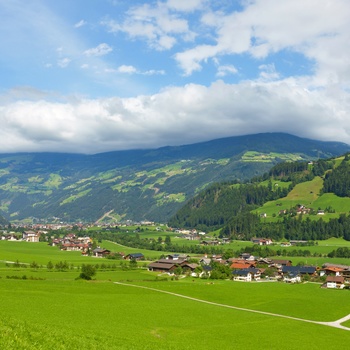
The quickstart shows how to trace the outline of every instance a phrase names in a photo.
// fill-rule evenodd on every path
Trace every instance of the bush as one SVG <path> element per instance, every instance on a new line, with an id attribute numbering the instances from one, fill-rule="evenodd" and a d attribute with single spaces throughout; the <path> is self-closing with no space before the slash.
<path id="1" fill-rule="evenodd" d="M 82 279 L 89 280 L 93 279 L 92 278 L 96 273 L 96 267 L 92 265 L 84 265 L 83 263 L 81 270 L 82 271 L 79 276 Z"/>

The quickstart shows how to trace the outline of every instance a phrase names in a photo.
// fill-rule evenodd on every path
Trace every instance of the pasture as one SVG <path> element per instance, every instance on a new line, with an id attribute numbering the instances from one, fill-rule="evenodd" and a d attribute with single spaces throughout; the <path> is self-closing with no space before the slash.
<path id="1" fill-rule="evenodd" d="M 316 210 L 319 208 L 323 210 L 330 207 L 336 212 L 334 213 L 325 213 L 322 217 L 323 221 L 327 221 L 331 218 L 338 218 L 340 213 L 348 214 L 350 211 L 350 198 L 344 198 L 336 196 L 335 194 L 327 193 L 320 195 L 323 184 L 323 180 L 319 177 L 315 177 L 313 180 L 297 184 L 287 196 L 274 201 L 270 201 L 266 203 L 261 207 L 253 211 L 254 212 L 260 214 L 266 213 L 267 217 L 263 220 L 267 222 L 273 222 L 279 220 L 279 212 L 282 210 L 288 210 L 298 205 L 303 205 L 309 208 Z M 308 217 L 312 220 L 316 220 L 320 219 L 320 215 L 303 215 L 304 218 Z M 277 184 L 281 184 L 278 181 Z"/>
<path id="2" fill-rule="evenodd" d="M 280 317 L 290 316 L 313 321 L 334 321 L 350 313 L 349 291 L 333 291 L 321 289 L 315 284 L 290 285 L 279 283 L 247 283 L 227 281 L 209 282 L 188 278 L 178 281 L 157 281 L 154 273 L 136 270 L 132 271 L 118 271 L 108 275 L 97 273 L 96 280 L 88 282 L 74 279 L 68 274 L 52 273 L 52 277 L 45 280 L 17 280 L 1 278 L 0 283 L 2 317 L 0 323 L 0 349 L 150 349 L 219 349 L 246 348 L 273 349 L 314 349 L 339 347 L 350 340 L 350 331 L 329 327 L 324 325 Z M 119 285 L 115 282 L 122 281 L 133 285 Z M 278 313 L 274 315 L 253 312 L 255 311 Z M 161 291 L 173 292 L 178 295 L 165 294 Z M 184 297 L 199 298 L 192 300 Z M 134 285 L 148 288 L 139 288 Z M 213 304 L 201 302 L 208 301 Z"/>
<path id="3" fill-rule="evenodd" d="M 142 262 L 136 270 L 124 270 L 119 266 L 114 270 L 98 271 L 93 281 L 76 280 L 79 274 L 76 266 L 86 263 L 113 263 L 113 260 L 84 257 L 78 253 L 61 251 L 44 243 L 8 242 L 0 241 L 0 259 L 30 263 L 36 261 L 44 265 L 49 261 L 66 261 L 76 267 L 62 272 L 39 268 L 8 267 L 5 263 L 0 264 L 0 306 L 1 310 L 0 329 L 0 348 L 21 350 L 48 349 L 170 349 L 217 349 L 248 348 L 271 349 L 315 349 L 340 347 L 350 340 L 350 331 L 335 328 L 316 323 L 335 321 L 350 314 L 350 290 L 322 290 L 319 284 L 310 283 L 294 285 L 275 282 L 248 283 L 225 280 L 204 280 L 187 277 L 177 281 L 142 268 Z M 332 247 L 344 243 L 339 240 L 331 240 Z M 13 279 L 24 275 L 27 279 Z"/>

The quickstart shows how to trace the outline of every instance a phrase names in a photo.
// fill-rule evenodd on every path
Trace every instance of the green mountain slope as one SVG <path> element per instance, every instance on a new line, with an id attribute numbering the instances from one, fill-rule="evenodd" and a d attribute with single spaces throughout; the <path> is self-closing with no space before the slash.
<path id="1" fill-rule="evenodd" d="M 339 155 L 350 150 L 350 146 L 342 143 L 317 141 L 299 138 L 288 134 L 271 133 L 227 138 L 191 145 L 168 147 L 151 150 L 138 150 L 111 152 L 93 155 L 44 153 L 0 154 L 0 214 L 13 221 L 24 220 L 96 221 L 100 219 L 104 221 L 135 220 L 148 220 L 164 222 L 181 208 L 186 201 L 213 183 L 224 181 L 244 180 L 263 174 L 280 161 L 308 160 Z"/>
<path id="2" fill-rule="evenodd" d="M 275 239 L 295 239 L 304 240 L 325 239 L 331 237 L 343 237 L 350 240 L 350 184 L 348 180 L 350 173 L 350 156 L 335 159 L 321 160 L 314 162 L 303 162 L 281 163 L 272 168 L 268 173 L 261 177 L 253 179 L 250 183 L 239 185 L 231 183 L 222 183 L 211 186 L 193 198 L 170 219 L 169 225 L 179 227 L 195 227 L 202 230 L 212 230 L 221 229 L 221 235 L 242 239 L 249 239 L 255 236 L 260 237 L 269 237 Z"/>

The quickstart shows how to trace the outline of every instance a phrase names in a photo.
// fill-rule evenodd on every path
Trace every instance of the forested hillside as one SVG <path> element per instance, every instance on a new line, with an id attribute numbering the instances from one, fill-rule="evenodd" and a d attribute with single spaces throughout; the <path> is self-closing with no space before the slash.
<path id="1" fill-rule="evenodd" d="M 171 218 L 169 225 L 177 227 L 189 227 L 207 231 L 221 229 L 220 235 L 237 239 L 244 239 L 248 240 L 253 237 L 267 237 L 277 240 L 288 239 L 305 240 L 326 239 L 330 237 L 343 237 L 350 241 L 350 159 L 347 155 L 337 159 L 319 160 L 315 162 L 287 162 L 276 165 L 267 173 L 260 177 L 253 178 L 251 182 L 242 184 L 228 183 L 215 184 L 192 199 Z"/>
<path id="2" fill-rule="evenodd" d="M 196 144 L 155 149 L 119 151 L 92 155 L 44 153 L 0 154 L 0 214 L 12 221 L 41 222 L 63 221 L 70 222 L 82 221 L 87 222 L 95 221 L 116 222 L 125 220 L 165 222 L 181 208 L 186 201 L 212 184 L 224 181 L 243 181 L 267 172 L 272 166 L 280 162 L 302 160 L 306 161 L 340 155 L 350 151 L 350 146 L 339 142 L 324 142 L 300 138 L 292 135 L 277 133 L 269 133 L 225 138 Z M 229 193 L 227 201 L 238 203 L 234 213 L 241 207 L 256 205 L 271 197 L 272 193 L 255 195 L 254 191 L 242 188 L 235 194 Z M 227 223 L 231 215 L 227 208 L 223 206 L 224 215 L 217 213 L 205 213 L 205 227 L 213 227 Z M 224 187 L 220 185 L 215 191 L 225 193 Z M 190 219 L 189 225 L 197 225 L 197 220 Z M 247 202 L 242 197 L 247 197 Z"/>
<path id="3" fill-rule="evenodd" d="M 0 215 L 0 226 L 4 226 L 9 224 L 9 223 L 4 217 Z"/>

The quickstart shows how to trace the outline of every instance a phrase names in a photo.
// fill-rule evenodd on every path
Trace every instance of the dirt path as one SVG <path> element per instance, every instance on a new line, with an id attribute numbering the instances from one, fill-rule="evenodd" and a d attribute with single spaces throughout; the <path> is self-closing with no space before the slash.
<path id="1" fill-rule="evenodd" d="M 191 300 L 211 305 L 233 309 L 243 311 L 249 312 L 271 316 L 289 319 L 299 321 L 321 325 L 342 329 L 350 332 L 350 328 L 340 325 L 344 322 L 350 319 L 350 314 L 338 320 L 331 322 L 322 322 L 304 319 L 290 316 L 267 312 L 250 309 L 232 306 L 230 305 L 217 303 L 208 301 L 179 294 L 171 292 L 153 288 L 142 286 L 125 283 L 119 282 L 114 282 L 115 284 L 132 287 L 145 289 L 153 291 L 167 294 L 182 298 Z"/>
<path id="2" fill-rule="evenodd" d="M 110 211 L 106 213 L 96 221 L 95 220 L 95 224 L 97 224 L 101 221 L 106 217 L 108 216 L 109 218 L 109 215 L 115 210 L 113 209 L 111 210 Z"/>

